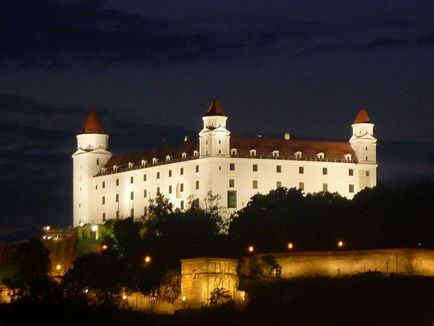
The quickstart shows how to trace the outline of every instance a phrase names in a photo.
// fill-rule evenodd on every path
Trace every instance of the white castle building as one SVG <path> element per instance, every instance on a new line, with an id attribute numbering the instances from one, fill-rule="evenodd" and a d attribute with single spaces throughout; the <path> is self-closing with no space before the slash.
<path id="1" fill-rule="evenodd" d="M 197 199 L 203 208 L 207 194 L 220 195 L 220 205 L 227 216 L 246 205 L 255 193 L 266 193 L 278 187 L 298 188 L 309 194 L 324 191 L 334 192 L 351 199 L 355 194 L 366 187 L 376 186 L 376 139 L 373 133 L 374 125 L 364 109 L 360 110 L 352 126 L 352 136 L 349 142 L 316 141 L 291 139 L 288 133 L 280 139 L 257 137 L 249 138 L 233 136 L 226 126 L 227 118 L 218 101 L 213 100 L 203 118 L 203 128 L 199 133 L 198 139 L 186 139 L 177 146 L 163 145 L 157 149 L 123 154 L 112 154 L 108 149 L 108 135 L 95 112 L 90 112 L 81 131 L 77 136 L 77 150 L 73 155 L 73 225 L 100 224 L 109 219 L 146 216 L 149 200 L 161 193 L 177 208 L 184 209 L 190 201 Z"/>

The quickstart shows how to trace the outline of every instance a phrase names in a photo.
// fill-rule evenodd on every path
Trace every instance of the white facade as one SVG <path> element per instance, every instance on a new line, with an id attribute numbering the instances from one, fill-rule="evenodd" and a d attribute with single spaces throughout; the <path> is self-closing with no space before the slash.
<path id="1" fill-rule="evenodd" d="M 100 224 L 109 219 L 122 219 L 132 216 L 136 218 L 145 216 L 150 199 L 161 193 L 173 203 L 176 208 L 185 209 L 190 201 L 198 199 L 201 207 L 205 207 L 205 199 L 209 191 L 221 197 L 219 204 L 222 208 L 222 213 L 228 215 L 245 206 L 255 193 L 266 193 L 278 187 L 301 188 L 306 193 L 311 193 L 324 191 L 337 192 L 341 195 L 350 198 L 365 187 L 372 187 L 376 185 L 376 140 L 373 136 L 373 123 L 359 123 L 357 119 L 353 125 L 353 136 L 349 142 L 325 142 L 292 140 L 288 137 L 277 139 L 233 137 L 226 128 L 226 117 L 219 107 L 217 111 L 209 109 L 204 119 L 204 127 L 199 134 L 199 140 L 188 140 L 176 147 L 165 147 L 152 151 L 144 152 L 138 156 L 130 154 L 114 155 L 107 151 L 106 141 L 109 137 L 105 134 L 91 133 L 78 135 L 78 151 L 73 155 L 74 165 L 74 226 L 85 223 Z M 95 143 L 81 140 L 95 137 Z M 87 143 L 92 143 L 90 147 L 86 147 Z"/>

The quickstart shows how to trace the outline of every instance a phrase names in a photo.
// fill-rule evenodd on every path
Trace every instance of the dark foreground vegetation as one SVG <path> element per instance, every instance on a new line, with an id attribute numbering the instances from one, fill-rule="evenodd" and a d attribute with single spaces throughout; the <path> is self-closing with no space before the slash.
<path id="1" fill-rule="evenodd" d="M 209 309 L 181 311 L 172 316 L 158 316 L 125 310 L 119 310 L 111 306 L 89 306 L 76 302 L 62 302 L 47 304 L 26 300 L 7 305 L 0 305 L 0 325 L 7 325 L 416 325 L 432 325 L 434 321 L 434 278 L 386 276 L 378 273 L 368 273 L 360 275 L 332 279 L 328 278 L 310 278 L 291 280 L 281 280 L 261 283 L 251 281 L 244 284 L 244 288 L 249 292 L 250 304 L 241 312 L 228 307 Z"/>

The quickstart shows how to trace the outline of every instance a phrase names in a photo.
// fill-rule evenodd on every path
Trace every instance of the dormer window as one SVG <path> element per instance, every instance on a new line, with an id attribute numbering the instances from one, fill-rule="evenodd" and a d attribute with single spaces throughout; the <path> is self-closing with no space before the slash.
<path id="1" fill-rule="evenodd" d="M 302 157 L 302 152 L 300 151 L 296 151 L 298 152 L 294 152 L 296 153 L 294 154 L 296 159 L 301 159 Z"/>
<path id="2" fill-rule="evenodd" d="M 199 153 L 196 149 L 193 153 L 194 158 L 195 157 L 198 157 L 199 155 Z"/>
<path id="3" fill-rule="evenodd" d="M 133 166 L 133 163 L 131 162 L 128 163 L 128 167 L 130 170 Z"/>
<path id="4" fill-rule="evenodd" d="M 279 151 L 278 150 L 274 150 L 272 153 L 272 156 L 275 157 L 279 157 Z"/>
<path id="5" fill-rule="evenodd" d="M 251 156 L 256 156 L 257 152 L 256 153 L 256 149 L 250 149 L 249 154 Z"/>
<path id="6" fill-rule="evenodd" d="M 323 152 L 318 152 L 320 153 L 316 153 L 318 154 L 316 155 L 318 160 L 323 160 L 325 155 L 324 154 Z"/>
<path id="7" fill-rule="evenodd" d="M 152 163 L 155 164 L 158 162 L 158 159 L 154 157 L 153 159 L 152 157 Z"/>
<path id="8" fill-rule="evenodd" d="M 345 154 L 344 157 L 345 161 L 349 162 L 352 161 L 352 155 L 350 154 Z"/>
<path id="9" fill-rule="evenodd" d="M 145 167 L 147 162 L 145 161 L 147 160 L 142 160 L 141 162 L 141 166 L 144 167 Z"/>
<path id="10" fill-rule="evenodd" d="M 187 158 L 187 154 L 188 153 L 184 152 L 182 154 L 182 159 L 186 159 Z"/>
<path id="11" fill-rule="evenodd" d="M 231 149 L 230 154 L 234 156 L 238 155 L 237 154 L 237 150 L 238 149 L 235 148 Z"/>
<path id="12" fill-rule="evenodd" d="M 166 161 L 170 161 L 171 158 L 170 155 L 167 155 L 166 157 Z"/>

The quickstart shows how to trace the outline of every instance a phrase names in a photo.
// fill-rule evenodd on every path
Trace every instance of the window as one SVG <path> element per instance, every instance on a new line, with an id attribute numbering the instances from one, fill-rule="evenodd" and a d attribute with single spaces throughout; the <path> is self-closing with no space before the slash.
<path id="1" fill-rule="evenodd" d="M 134 218 L 134 208 L 131 208 L 130 215 L 131 218 Z"/>
<path id="2" fill-rule="evenodd" d="M 116 219 L 119 219 L 119 210 L 117 210 L 116 213 Z"/>
<path id="3" fill-rule="evenodd" d="M 304 183 L 305 182 L 299 182 L 299 188 L 298 186 L 299 190 L 304 191 L 305 186 Z"/>
<path id="4" fill-rule="evenodd" d="M 304 167 L 303 166 L 299 166 L 299 174 L 304 174 Z"/>
<path id="5" fill-rule="evenodd" d="M 184 168 L 180 168 L 180 175 L 183 175 L 184 173 Z"/>
<path id="6" fill-rule="evenodd" d="M 282 187 L 282 182 L 281 181 L 277 181 L 276 184 L 276 188 L 278 188 Z"/>
<path id="7" fill-rule="evenodd" d="M 130 199 L 133 200 L 134 200 L 134 194 L 133 190 L 130 194 Z"/>
<path id="8" fill-rule="evenodd" d="M 143 176 L 143 181 L 147 181 L 147 176 L 145 173 Z"/>
<path id="9" fill-rule="evenodd" d="M 119 179 L 116 179 L 116 186 L 119 186 Z"/>
<path id="10" fill-rule="evenodd" d="M 160 187 L 157 187 L 157 195 L 161 194 L 160 193 Z"/>
<path id="11" fill-rule="evenodd" d="M 180 185 L 180 192 L 183 192 L 184 190 L 184 185 L 182 182 Z"/>
<path id="12" fill-rule="evenodd" d="M 230 208 L 236 208 L 237 206 L 237 195 L 236 191 L 228 191 L 227 194 L 227 207 Z"/>
<path id="13" fill-rule="evenodd" d="M 353 169 L 349 169 L 349 176 L 353 176 L 354 174 L 354 170 Z"/>
<path id="14" fill-rule="evenodd" d="M 168 172 L 168 176 L 171 177 L 172 177 L 172 170 L 169 170 Z"/>
<path id="15" fill-rule="evenodd" d="M 183 210 L 184 210 L 184 203 L 183 199 L 180 203 L 180 209 Z"/>
<path id="16" fill-rule="evenodd" d="M 354 193 L 354 186 L 355 185 L 351 184 L 349 186 L 349 193 Z"/>
<path id="17" fill-rule="evenodd" d="M 102 205 L 105 205 L 105 196 L 103 196 L 102 199 Z"/>
<path id="18" fill-rule="evenodd" d="M 323 183 L 322 186 L 322 190 L 323 192 L 327 192 L 328 190 L 328 184 L 327 183 Z"/>
<path id="19" fill-rule="evenodd" d="M 234 188 L 235 181 L 233 180 L 235 179 L 229 179 L 229 186 L 230 188 Z"/>
<path id="20" fill-rule="evenodd" d="M 197 179 L 195 184 L 196 186 L 196 190 L 199 189 L 199 182 Z"/>
<path id="21" fill-rule="evenodd" d="M 131 184 L 134 183 L 134 178 L 132 175 L 130 178 L 130 182 Z"/>
<path id="22" fill-rule="evenodd" d="M 106 220 L 106 213 L 103 213 L 102 216 L 102 221 L 105 222 Z"/>
<path id="23" fill-rule="evenodd" d="M 252 188 L 254 189 L 258 189 L 258 181 L 257 180 L 253 180 L 252 183 Z"/>
<path id="24" fill-rule="evenodd" d="M 229 171 L 230 170 L 231 171 L 235 171 L 235 163 L 230 163 Z"/>
<path id="25" fill-rule="evenodd" d="M 172 185 L 169 185 L 168 192 L 170 194 L 172 194 Z"/>
<path id="26" fill-rule="evenodd" d="M 327 175 L 328 173 L 328 172 L 327 168 L 322 168 L 322 173 L 323 175 Z"/>
<path id="27" fill-rule="evenodd" d="M 258 170 L 258 165 L 257 164 L 253 164 L 253 172 L 257 172 Z"/>
<path id="28" fill-rule="evenodd" d="M 276 171 L 277 173 L 281 173 L 282 172 L 282 168 L 281 165 L 277 165 L 276 167 Z"/>
<path id="29" fill-rule="evenodd" d="M 157 172 L 156 175 L 156 179 L 160 179 L 160 172 Z"/>
<path id="30" fill-rule="evenodd" d="M 115 199 L 116 203 L 120 202 L 119 201 L 119 194 L 116 194 Z"/>
<path id="31" fill-rule="evenodd" d="M 147 196 L 147 189 L 144 189 L 144 198 L 148 197 Z"/>
<path id="32" fill-rule="evenodd" d="M 196 165 L 195 168 L 195 172 L 198 173 L 199 171 L 199 165 Z"/>

